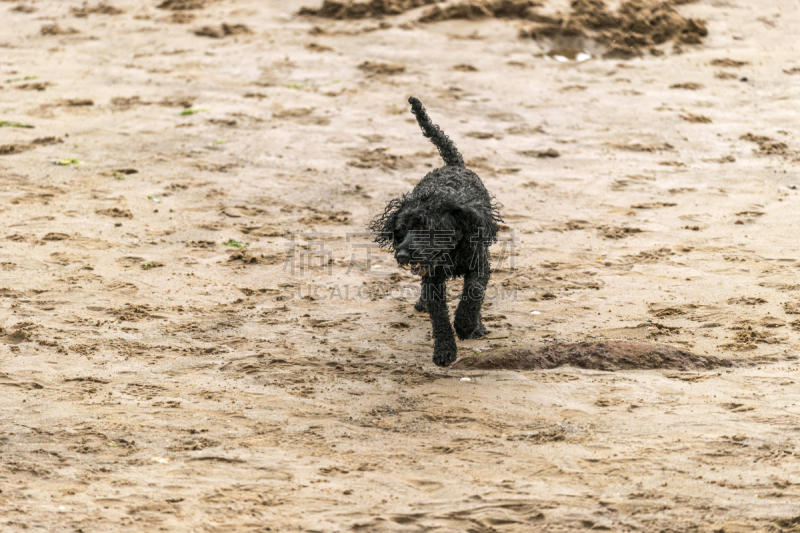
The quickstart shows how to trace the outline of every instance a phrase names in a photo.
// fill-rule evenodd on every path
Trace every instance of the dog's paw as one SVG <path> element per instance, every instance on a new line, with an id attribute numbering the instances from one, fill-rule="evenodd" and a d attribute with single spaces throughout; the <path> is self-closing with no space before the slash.
<path id="1" fill-rule="evenodd" d="M 486 329 L 482 323 L 480 323 L 476 326 L 472 323 L 468 323 L 468 325 L 462 322 L 456 322 L 453 326 L 460 340 L 474 339 L 478 339 L 486 336 L 488 333 Z"/>
<path id="2" fill-rule="evenodd" d="M 474 334 L 483 328 L 482 324 L 475 325 L 475 323 L 470 321 L 460 320 L 457 319 L 454 323 L 454 328 L 457 335 L 460 340 L 464 340 L 479 337 L 474 337 Z M 485 335 L 485 329 L 484 332 Z"/>
<path id="3" fill-rule="evenodd" d="M 437 366 L 444 367 L 448 366 L 452 363 L 457 359 L 457 350 L 454 346 L 453 348 L 447 349 L 438 350 L 434 351 L 433 361 Z"/>
<path id="4" fill-rule="evenodd" d="M 419 312 L 423 312 L 427 311 L 427 304 L 421 299 L 419 299 L 414 305 L 414 309 Z"/>
<path id="5" fill-rule="evenodd" d="M 475 329 L 472 333 L 469 338 L 472 339 L 478 339 L 484 337 L 488 335 L 488 331 L 486 329 L 483 324 L 479 324 L 478 328 Z"/>

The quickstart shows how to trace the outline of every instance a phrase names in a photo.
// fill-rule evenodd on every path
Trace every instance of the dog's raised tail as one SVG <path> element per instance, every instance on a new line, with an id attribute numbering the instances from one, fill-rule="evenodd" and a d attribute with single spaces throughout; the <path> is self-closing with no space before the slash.
<path id="1" fill-rule="evenodd" d="M 408 100 L 412 107 L 412 112 L 415 116 L 423 132 L 424 136 L 431 140 L 438 150 L 442 158 L 447 165 L 459 167 L 465 167 L 464 160 L 453 142 L 437 125 L 433 124 L 421 102 L 416 98 L 412 96 Z"/>

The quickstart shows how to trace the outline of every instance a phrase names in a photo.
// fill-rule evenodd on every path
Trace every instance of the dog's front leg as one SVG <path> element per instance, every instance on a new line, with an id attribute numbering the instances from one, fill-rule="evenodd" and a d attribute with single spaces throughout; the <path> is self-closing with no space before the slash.
<path id="1" fill-rule="evenodd" d="M 438 366 L 447 366 L 457 359 L 457 348 L 453 331 L 450 322 L 446 299 L 446 287 L 444 275 L 438 274 L 434 276 L 427 275 L 423 277 L 423 298 L 431 319 L 434 342 L 434 349 L 433 362 Z"/>
<path id="2" fill-rule="evenodd" d="M 489 279 L 488 251 L 482 255 L 477 269 L 468 271 L 464 277 L 464 285 L 462 295 L 454 317 L 454 325 L 456 333 L 460 339 L 472 339 L 484 337 L 487 333 L 481 319 L 481 309 Z"/>
<path id="3" fill-rule="evenodd" d="M 424 280 L 421 284 L 420 297 L 414 305 L 414 309 L 419 312 L 423 312 L 427 310 L 427 304 L 425 300 L 425 285 Z"/>

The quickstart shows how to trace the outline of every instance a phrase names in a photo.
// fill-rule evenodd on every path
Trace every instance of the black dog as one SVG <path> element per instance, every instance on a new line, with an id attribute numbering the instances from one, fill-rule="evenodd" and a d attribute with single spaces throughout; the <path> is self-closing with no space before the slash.
<path id="1" fill-rule="evenodd" d="M 498 207 L 478 176 L 467 168 L 455 145 L 430 119 L 420 101 L 413 97 L 408 100 L 425 137 L 429 138 L 437 148 L 446 165 L 428 173 L 411 192 L 389 202 L 383 214 L 374 219 L 370 227 L 381 247 L 392 249 L 398 264 L 422 276 L 421 297 L 414 307 L 419 311 L 427 310 L 431 318 L 434 340 L 434 364 L 445 367 L 457 359 L 457 347 L 450 323 L 446 299 L 446 279 L 464 276 L 464 287 L 454 320 L 455 331 L 460 339 L 480 338 L 487 334 L 481 320 L 481 308 L 490 275 L 489 246 L 496 241 L 498 222 L 502 222 Z"/>

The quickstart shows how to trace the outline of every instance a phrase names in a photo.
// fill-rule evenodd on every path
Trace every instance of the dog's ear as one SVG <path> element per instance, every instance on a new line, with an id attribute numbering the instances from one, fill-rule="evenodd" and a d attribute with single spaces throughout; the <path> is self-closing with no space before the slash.
<path id="1" fill-rule="evenodd" d="M 458 230 L 466 237 L 477 242 L 491 244 L 495 242 L 498 230 L 497 219 L 493 209 L 488 209 L 482 205 L 471 205 L 467 204 L 454 207 L 451 212 L 454 218 Z"/>
<path id="2" fill-rule="evenodd" d="M 394 235 L 398 216 L 405 200 L 405 195 L 401 198 L 395 198 L 388 203 L 383 213 L 372 220 L 369 226 L 370 231 L 374 237 L 374 242 L 378 243 L 381 248 L 392 248 L 394 241 Z"/>

